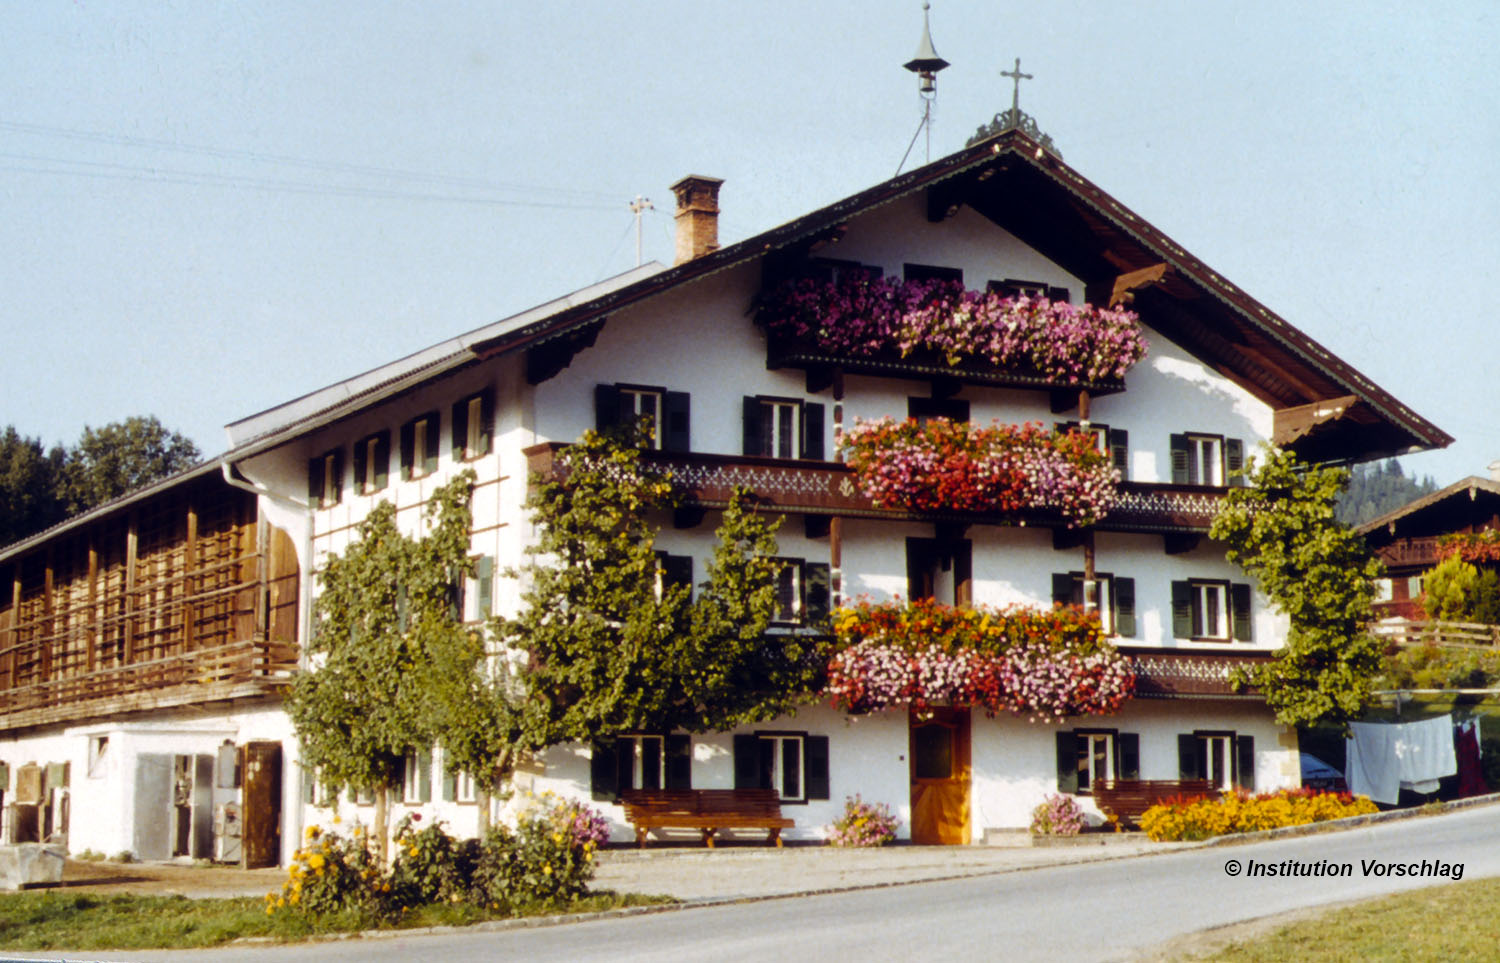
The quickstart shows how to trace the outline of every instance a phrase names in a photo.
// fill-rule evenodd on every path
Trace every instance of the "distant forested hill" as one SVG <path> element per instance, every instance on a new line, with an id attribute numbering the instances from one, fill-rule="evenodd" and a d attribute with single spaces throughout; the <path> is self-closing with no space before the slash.
<path id="1" fill-rule="evenodd" d="M 1393 458 L 1382 462 L 1357 466 L 1352 469 L 1349 486 L 1337 505 L 1337 518 L 1346 524 L 1357 526 L 1401 507 L 1418 498 L 1437 490 L 1438 486 L 1430 476 L 1419 479 L 1406 476 L 1400 463 Z"/>

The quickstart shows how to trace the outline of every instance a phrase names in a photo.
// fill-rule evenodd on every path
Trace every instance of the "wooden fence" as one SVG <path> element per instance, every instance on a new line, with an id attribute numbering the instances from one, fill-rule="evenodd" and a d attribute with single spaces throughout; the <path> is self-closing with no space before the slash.
<path id="1" fill-rule="evenodd" d="M 1433 645 L 1450 648 L 1500 648 L 1500 626 L 1486 624 L 1412 620 L 1402 619 L 1371 624 L 1370 632 L 1377 637 L 1388 640 L 1400 645 Z"/>

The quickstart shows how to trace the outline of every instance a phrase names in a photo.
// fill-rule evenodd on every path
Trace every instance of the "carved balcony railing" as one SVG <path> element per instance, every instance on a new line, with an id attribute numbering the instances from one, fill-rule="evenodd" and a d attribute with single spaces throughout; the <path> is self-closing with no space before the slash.
<path id="1" fill-rule="evenodd" d="M 1135 697 L 1141 698 L 1259 697 L 1259 690 L 1248 685 L 1236 693 L 1231 680 L 1236 669 L 1247 669 L 1270 662 L 1272 655 L 1263 651 L 1250 653 L 1190 652 L 1121 646 L 1121 651 L 1130 657 L 1136 676 Z"/>
<path id="2" fill-rule="evenodd" d="M 840 463 L 783 460 L 763 457 L 691 453 L 673 454 L 651 451 L 643 454 L 647 462 L 670 471 L 689 505 L 715 509 L 727 505 L 734 487 L 743 487 L 754 493 L 764 507 L 794 514 L 958 522 L 981 524 L 989 522 L 1061 528 L 1066 524 L 1057 513 L 1038 511 L 1001 518 L 960 512 L 913 512 L 876 506 L 857 486 L 852 469 Z M 1201 535 L 1207 531 L 1226 489 L 1212 487 L 1128 482 L 1120 485 L 1120 498 L 1115 508 L 1096 526 L 1098 530 Z M 526 449 L 531 471 L 547 475 L 554 470 L 556 455 L 566 445 L 551 443 Z"/>
<path id="3" fill-rule="evenodd" d="M 1389 567 L 1410 566 L 1430 567 L 1438 563 L 1440 538 L 1436 536 L 1427 536 L 1398 539 L 1375 549 L 1376 556 Z"/>

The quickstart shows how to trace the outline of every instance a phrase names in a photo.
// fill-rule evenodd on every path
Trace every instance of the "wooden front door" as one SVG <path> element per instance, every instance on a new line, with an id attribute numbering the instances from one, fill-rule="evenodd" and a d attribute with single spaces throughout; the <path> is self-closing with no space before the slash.
<path id="1" fill-rule="evenodd" d="M 970 713 L 968 709 L 941 707 L 921 712 L 911 710 L 909 730 L 912 842 L 920 844 L 968 844 L 971 837 L 970 820 L 971 752 Z"/>
<path id="2" fill-rule="evenodd" d="M 242 864 L 246 869 L 279 865 L 281 825 L 281 745 L 277 742 L 250 742 L 241 748 L 242 796 Z"/>

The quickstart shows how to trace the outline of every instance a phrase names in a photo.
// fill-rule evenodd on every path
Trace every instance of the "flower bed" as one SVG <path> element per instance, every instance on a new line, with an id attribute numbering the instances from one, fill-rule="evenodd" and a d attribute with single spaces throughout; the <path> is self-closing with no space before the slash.
<path id="1" fill-rule="evenodd" d="M 1500 562 L 1500 530 L 1489 529 L 1484 531 L 1468 533 L 1451 533 L 1439 536 L 1437 554 L 1441 560 L 1453 555 L 1457 555 L 1464 561 L 1473 564 L 1493 565 Z"/>
<path id="2" fill-rule="evenodd" d="M 1091 437 L 1081 432 L 1046 432 L 1038 424 L 980 426 L 943 419 L 897 422 L 889 418 L 874 422 L 859 421 L 840 443 L 862 492 L 879 507 L 921 511 L 952 510 L 1006 515 L 1025 510 L 1056 511 L 1073 527 L 1093 524 L 1102 519 L 1116 502 L 1119 476 L 1108 456 L 1097 449 Z"/>
<path id="3" fill-rule="evenodd" d="M 1076 384 L 1120 378 L 1144 356 L 1146 348 L 1135 312 L 1023 296 L 1011 299 L 998 293 L 966 290 L 960 282 L 929 280 L 907 281 L 855 271 L 847 273 L 836 282 L 803 279 L 786 282 L 762 296 L 757 318 L 773 338 L 809 342 L 830 354 L 871 357 L 899 352 L 904 357 L 916 351 L 932 351 L 953 367 L 972 357 L 1003 368 L 1023 370 L 1055 383 Z"/>
<path id="4" fill-rule="evenodd" d="M 1377 807 L 1367 797 L 1305 789 L 1297 789 L 1257 795 L 1240 792 L 1226 793 L 1218 799 L 1205 798 L 1175 799 L 1148 809 L 1140 819 L 1141 827 L 1153 841 L 1199 840 L 1232 833 L 1258 831 L 1313 823 L 1378 812 Z"/>
<path id="5" fill-rule="evenodd" d="M 898 821 L 887 805 L 883 803 L 865 803 L 859 795 L 846 798 L 844 814 L 827 828 L 827 841 L 830 846 L 841 847 L 867 847 L 880 846 L 895 839 Z"/>
<path id="6" fill-rule="evenodd" d="M 835 706 L 857 714 L 908 705 L 920 709 L 939 704 L 979 706 L 990 716 L 1006 709 L 1038 721 L 1058 721 L 1069 716 L 1112 713 L 1133 693 L 1135 678 L 1128 660 L 1104 642 L 1097 618 L 1070 607 L 1043 611 L 1016 606 L 1004 609 L 960 608 L 923 600 L 912 603 L 862 603 L 839 611 L 834 619 L 837 652 L 831 660 L 825 692 Z"/>

